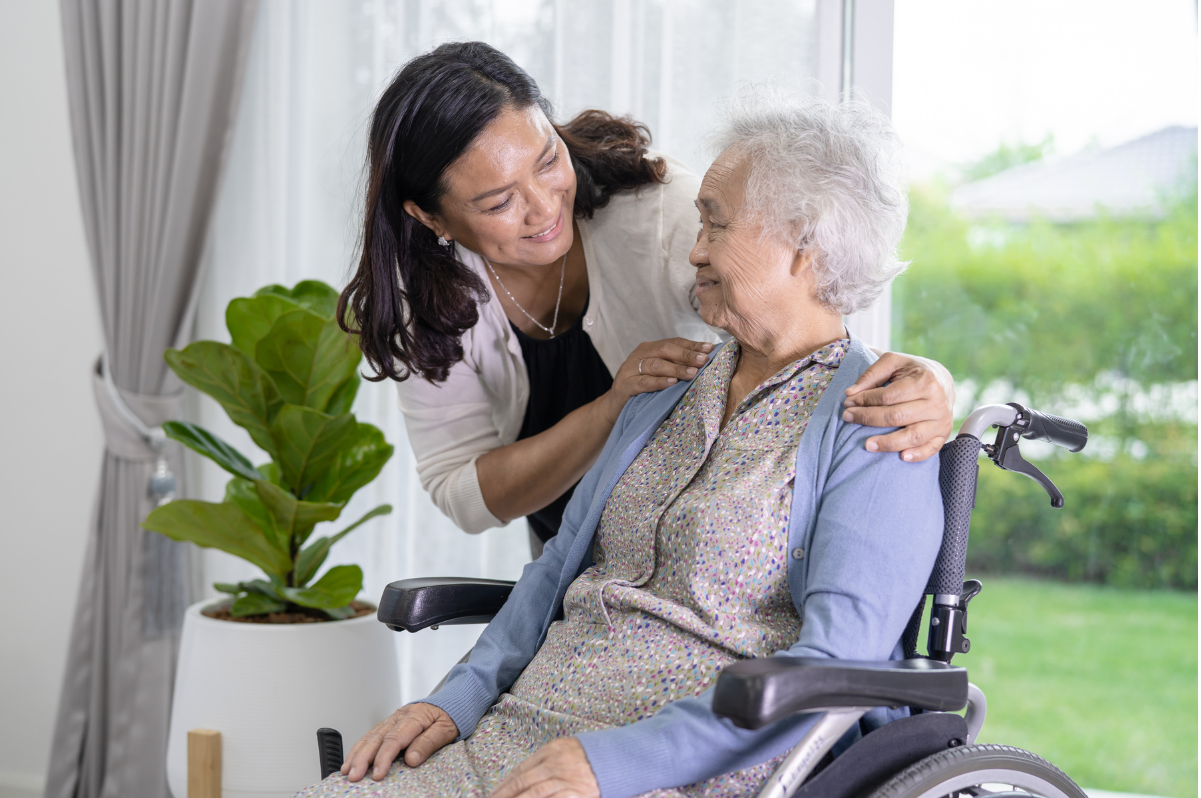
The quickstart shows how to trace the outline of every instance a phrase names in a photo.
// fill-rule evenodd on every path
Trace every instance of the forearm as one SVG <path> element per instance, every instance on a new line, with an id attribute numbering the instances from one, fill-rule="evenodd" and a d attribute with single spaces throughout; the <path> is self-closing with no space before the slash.
<path id="1" fill-rule="evenodd" d="M 535 436 L 491 450 L 476 461 L 477 474 L 484 501 L 493 515 L 505 522 L 536 511 L 548 505 L 577 483 L 592 465 L 603 448 L 614 423 L 609 416 L 609 400 L 608 394 L 575 410 L 551 428 Z"/>

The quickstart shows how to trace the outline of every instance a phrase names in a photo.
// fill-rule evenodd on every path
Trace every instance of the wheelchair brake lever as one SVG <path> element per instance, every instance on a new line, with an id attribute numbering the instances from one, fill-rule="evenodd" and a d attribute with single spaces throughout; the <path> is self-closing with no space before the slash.
<path id="1" fill-rule="evenodd" d="M 1021 456 L 1018 444 L 1021 437 L 1021 433 L 1008 427 L 1000 427 L 994 446 L 984 448 L 988 455 L 997 466 L 1005 470 L 1023 474 L 1039 483 L 1050 497 L 1052 507 L 1058 509 L 1064 507 L 1064 497 L 1051 480 L 1040 470 Z"/>

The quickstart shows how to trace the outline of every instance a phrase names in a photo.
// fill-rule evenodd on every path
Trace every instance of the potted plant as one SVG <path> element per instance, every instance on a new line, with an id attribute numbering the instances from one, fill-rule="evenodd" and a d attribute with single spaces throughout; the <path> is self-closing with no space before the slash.
<path id="1" fill-rule="evenodd" d="M 222 733 L 224 795 L 287 796 L 319 778 L 314 732 L 320 726 L 333 726 L 351 734 L 365 732 L 399 705 L 394 644 L 388 631 L 371 616 L 372 606 L 355 600 L 362 587 L 362 570 L 356 565 L 336 565 L 318 576 L 332 545 L 368 520 L 391 511 L 390 505 L 380 505 L 334 534 L 312 537 L 317 523 L 337 520 L 353 494 L 377 476 L 393 452 L 377 427 L 357 421 L 350 410 L 360 384 L 360 353 L 335 321 L 337 293 L 325 283 L 305 280 L 291 289 L 273 285 L 230 303 L 225 316 L 232 342 L 201 341 L 164 353 L 169 366 L 187 383 L 213 398 L 271 459 L 258 467 L 223 439 L 194 424 L 174 420 L 163 425 L 166 435 L 213 461 L 231 475 L 221 503 L 177 499 L 154 509 L 142 525 L 148 530 L 231 553 L 262 569 L 264 578 L 213 586 L 230 597 L 216 604 L 196 603 L 185 614 L 168 747 L 168 783 L 177 798 L 186 796 L 186 733 L 192 728 L 214 728 Z"/>

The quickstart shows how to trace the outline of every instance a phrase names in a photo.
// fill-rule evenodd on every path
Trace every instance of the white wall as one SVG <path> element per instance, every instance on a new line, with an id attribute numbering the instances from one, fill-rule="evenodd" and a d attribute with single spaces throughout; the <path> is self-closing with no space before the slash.
<path id="1" fill-rule="evenodd" d="M 0 0 L 0 342 L 0 586 L 0 798 L 41 795 L 78 582 L 102 455 L 102 431 L 92 400 L 89 370 L 103 344 L 78 201 L 69 129 L 58 3 L 51 0 Z"/>

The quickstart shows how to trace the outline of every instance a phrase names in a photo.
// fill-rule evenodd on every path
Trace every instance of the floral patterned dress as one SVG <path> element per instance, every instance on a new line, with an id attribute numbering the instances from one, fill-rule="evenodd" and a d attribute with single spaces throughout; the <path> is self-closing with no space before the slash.
<path id="1" fill-rule="evenodd" d="M 711 686 L 723 666 L 742 658 L 769 656 L 797 641 L 801 626 L 787 583 L 788 531 L 797 448 L 810 416 L 833 377 L 850 343 L 843 338 L 789 365 L 748 394 L 722 429 L 727 393 L 740 351 L 736 341 L 721 349 L 711 366 L 704 370 L 619 481 L 607 503 L 596 534 L 593 565 L 572 583 L 564 598 L 563 619 L 552 624 L 540 650 L 516 682 L 487 713 L 469 738 L 444 748 L 415 770 L 398 761 L 380 783 L 367 778 L 353 785 L 338 773 L 298 795 L 307 798 L 342 796 L 486 796 L 512 767 L 555 738 L 633 723 L 651 716 L 673 700 L 697 695 Z M 773 761 L 679 789 L 654 791 L 653 796 L 739 796 L 756 793 L 780 761 Z"/>

